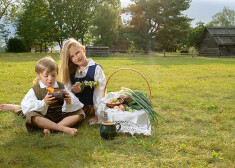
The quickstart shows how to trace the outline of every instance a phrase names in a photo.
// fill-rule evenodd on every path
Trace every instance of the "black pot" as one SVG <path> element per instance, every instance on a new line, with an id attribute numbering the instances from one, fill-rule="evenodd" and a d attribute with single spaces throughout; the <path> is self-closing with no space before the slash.
<path id="1" fill-rule="evenodd" d="M 111 122 L 105 121 L 107 122 L 102 122 L 102 124 L 100 128 L 100 134 L 102 138 L 103 139 L 107 140 L 111 140 L 115 138 L 114 137 L 118 134 L 116 133 L 121 129 L 121 125 L 119 123 Z M 118 129 L 117 127 L 118 125 Z"/>

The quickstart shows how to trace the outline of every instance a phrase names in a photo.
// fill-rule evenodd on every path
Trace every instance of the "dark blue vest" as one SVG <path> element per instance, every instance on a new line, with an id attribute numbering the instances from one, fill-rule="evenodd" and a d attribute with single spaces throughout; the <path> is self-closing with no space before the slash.
<path id="1" fill-rule="evenodd" d="M 91 88 L 88 86 L 89 87 L 85 87 L 83 91 L 79 93 L 75 94 L 75 96 L 79 98 L 80 102 L 81 102 L 85 105 L 93 105 L 93 96 L 94 88 L 95 87 Z M 84 82 L 85 80 L 88 81 L 94 81 L 94 77 L 95 71 L 97 65 L 95 62 L 95 65 L 91 66 L 89 66 L 88 71 L 85 77 L 81 78 L 76 78 L 75 75 L 76 71 L 70 76 L 71 84 L 73 85 L 77 82 Z"/>

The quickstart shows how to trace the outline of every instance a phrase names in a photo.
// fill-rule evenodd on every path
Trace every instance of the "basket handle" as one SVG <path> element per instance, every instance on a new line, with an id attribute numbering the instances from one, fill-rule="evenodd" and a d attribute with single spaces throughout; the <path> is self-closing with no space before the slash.
<path id="1" fill-rule="evenodd" d="M 150 103 L 151 101 L 151 89 L 149 84 L 147 80 L 143 74 L 142 74 L 138 71 L 134 69 L 130 68 L 121 68 L 117 70 L 112 73 L 109 77 L 106 83 L 104 90 L 103 96 L 105 96 L 105 92 L 109 81 L 112 76 L 117 72 L 121 70 L 130 70 L 136 72 L 144 78 L 148 86 L 150 95 Z"/>

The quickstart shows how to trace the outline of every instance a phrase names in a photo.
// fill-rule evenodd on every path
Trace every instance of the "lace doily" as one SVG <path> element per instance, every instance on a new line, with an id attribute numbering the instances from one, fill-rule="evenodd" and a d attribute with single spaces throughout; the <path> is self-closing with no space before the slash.
<path id="1" fill-rule="evenodd" d="M 126 133 L 130 133 L 132 135 L 136 133 L 138 134 L 151 135 L 151 127 L 148 116 L 147 115 L 144 110 L 133 110 L 133 112 L 129 112 L 125 111 L 124 112 L 119 109 L 109 108 L 106 105 L 106 101 L 107 103 L 109 99 L 113 97 L 117 97 L 118 96 L 116 92 L 111 92 L 105 97 L 101 99 L 101 103 L 98 108 L 98 113 L 100 114 L 99 118 L 99 122 L 106 121 L 119 122 L 121 126 L 120 132 Z"/>

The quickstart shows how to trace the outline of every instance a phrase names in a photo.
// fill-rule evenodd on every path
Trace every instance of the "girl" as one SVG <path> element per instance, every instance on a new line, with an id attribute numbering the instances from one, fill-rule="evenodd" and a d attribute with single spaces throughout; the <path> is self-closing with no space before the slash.
<path id="1" fill-rule="evenodd" d="M 26 116 L 26 127 L 29 132 L 33 130 L 44 129 L 44 134 L 50 134 L 50 130 L 65 132 L 74 135 L 77 133 L 77 129 L 71 127 L 76 125 L 83 119 L 86 117 L 82 109 L 83 105 L 71 92 L 64 88 L 64 84 L 57 82 L 58 66 L 54 60 L 50 57 L 46 57 L 41 59 L 37 63 L 35 67 L 35 71 L 37 75 L 37 79 L 35 80 L 35 84 L 28 92 L 21 103 L 21 107 L 23 112 Z M 65 98 L 61 100 L 55 100 L 55 96 L 54 98 L 47 89 L 49 87 L 54 87 L 55 91 L 62 90 L 65 92 Z"/>
<path id="2" fill-rule="evenodd" d="M 79 99 L 84 105 L 83 109 L 86 115 L 94 115 L 95 112 L 95 117 L 89 120 L 90 123 L 98 122 L 98 118 L 99 114 L 97 112 L 98 106 L 101 99 L 103 95 L 106 82 L 105 76 L 102 67 L 96 63 L 91 59 L 87 59 L 85 53 L 85 47 L 79 43 L 79 42 L 72 38 L 69 38 L 65 43 L 62 50 L 61 57 L 61 75 L 62 81 L 69 90 L 76 95 Z M 74 86 L 77 81 L 81 83 L 85 81 L 98 81 L 100 87 L 86 87 L 81 91 L 80 85 Z"/>

